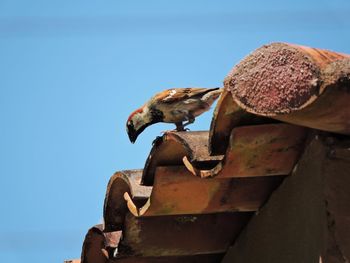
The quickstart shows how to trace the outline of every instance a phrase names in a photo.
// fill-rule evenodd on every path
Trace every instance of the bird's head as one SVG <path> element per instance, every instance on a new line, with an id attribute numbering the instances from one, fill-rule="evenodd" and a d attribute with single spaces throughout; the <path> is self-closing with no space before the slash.
<path id="1" fill-rule="evenodd" d="M 153 123 L 151 119 L 151 117 L 147 108 L 143 107 L 136 110 L 132 113 L 130 115 L 128 119 L 126 124 L 126 128 L 129 138 L 132 143 L 134 143 L 141 132 L 147 127 Z"/>

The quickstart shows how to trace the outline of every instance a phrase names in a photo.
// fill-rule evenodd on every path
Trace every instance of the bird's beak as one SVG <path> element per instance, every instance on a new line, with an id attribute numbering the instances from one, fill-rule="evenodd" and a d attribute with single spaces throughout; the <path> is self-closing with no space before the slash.
<path id="1" fill-rule="evenodd" d="M 134 133 L 128 133 L 128 135 L 130 142 L 134 144 L 137 138 L 137 135 Z"/>
<path id="2" fill-rule="evenodd" d="M 133 125 L 127 125 L 127 132 L 129 139 L 131 143 L 135 143 L 135 142 L 137 138 L 139 133 L 137 132 L 139 131 L 136 131 Z"/>
<path id="3" fill-rule="evenodd" d="M 149 126 L 149 125 L 153 123 L 147 123 L 142 126 L 137 129 L 139 130 L 135 130 L 135 127 L 131 125 L 129 126 L 127 126 L 127 131 L 129 139 L 131 143 L 135 143 L 136 139 L 138 138 L 139 134 L 143 132 L 145 128 Z"/>

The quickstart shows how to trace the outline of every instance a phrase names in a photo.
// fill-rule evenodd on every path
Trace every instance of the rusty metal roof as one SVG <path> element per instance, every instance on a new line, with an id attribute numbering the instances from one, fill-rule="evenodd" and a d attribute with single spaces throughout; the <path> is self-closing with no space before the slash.
<path id="1" fill-rule="evenodd" d="M 113 175 L 108 183 L 104 206 L 104 225 L 91 228 L 85 238 L 82 255 L 82 263 L 119 262 L 220 262 L 228 248 L 232 245 L 251 218 L 267 201 L 272 193 L 295 168 L 313 130 L 305 127 L 320 128 L 331 131 L 341 131 L 348 129 L 350 116 L 348 110 L 333 119 L 340 128 L 328 128 L 331 123 L 316 114 L 318 119 L 313 119 L 311 112 L 321 109 L 320 114 L 331 114 L 326 108 L 330 100 L 337 100 L 345 86 L 350 84 L 350 66 L 346 68 L 347 62 L 338 62 L 347 55 L 320 52 L 316 50 L 292 46 L 300 52 L 308 51 L 307 57 L 315 57 L 307 62 L 325 66 L 324 61 L 341 64 L 331 74 L 329 68 L 322 73 L 333 88 L 327 88 L 323 95 L 318 95 L 310 107 L 302 107 L 301 111 L 295 110 L 287 114 L 260 114 L 250 109 L 239 97 L 240 93 L 233 88 L 238 69 L 234 68 L 225 81 L 226 88 L 217 104 L 209 131 L 185 132 L 167 132 L 160 138 L 156 139 L 143 169 L 117 172 Z M 291 47 L 279 44 L 276 46 L 288 50 L 277 52 L 282 57 Z M 329 109 L 340 109 L 332 104 Z M 297 53 L 296 58 L 306 58 Z M 342 86 L 334 91 L 334 85 Z M 339 68 L 348 70 L 345 73 Z"/>

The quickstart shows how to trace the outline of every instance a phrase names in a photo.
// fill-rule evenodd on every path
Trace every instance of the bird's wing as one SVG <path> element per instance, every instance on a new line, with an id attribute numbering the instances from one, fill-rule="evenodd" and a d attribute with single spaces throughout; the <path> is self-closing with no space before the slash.
<path id="1" fill-rule="evenodd" d="M 158 94 L 154 97 L 155 100 L 161 103 L 166 103 L 166 104 L 170 103 L 183 101 L 186 100 L 197 99 L 199 98 L 208 92 L 209 92 L 216 89 L 200 88 L 175 88 L 173 89 L 169 89 L 162 92 Z"/>

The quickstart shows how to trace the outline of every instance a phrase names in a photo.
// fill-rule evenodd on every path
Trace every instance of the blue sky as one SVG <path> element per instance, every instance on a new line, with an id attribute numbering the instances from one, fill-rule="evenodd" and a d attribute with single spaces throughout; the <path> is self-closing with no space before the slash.
<path id="1" fill-rule="evenodd" d="M 147 129 L 133 146 L 129 143 L 125 130 L 125 123 L 129 113 L 140 106 L 156 92 L 166 88 L 191 86 L 212 87 L 221 86 L 225 76 L 238 61 L 263 44 L 279 41 L 300 44 L 350 53 L 350 0 L 324 1 L 212 1 L 207 0 L 147 1 L 88 1 L 0 0 L 0 168 L 1 181 L 0 204 L 0 262 L 60 262 L 68 258 L 78 258 L 84 236 L 88 228 L 101 221 L 104 195 L 109 178 L 117 170 L 142 168 L 151 147 L 152 140 L 164 130 L 173 129 L 173 125 L 157 124 Z M 191 130 L 206 130 L 210 126 L 211 112 L 196 119 Z"/>

